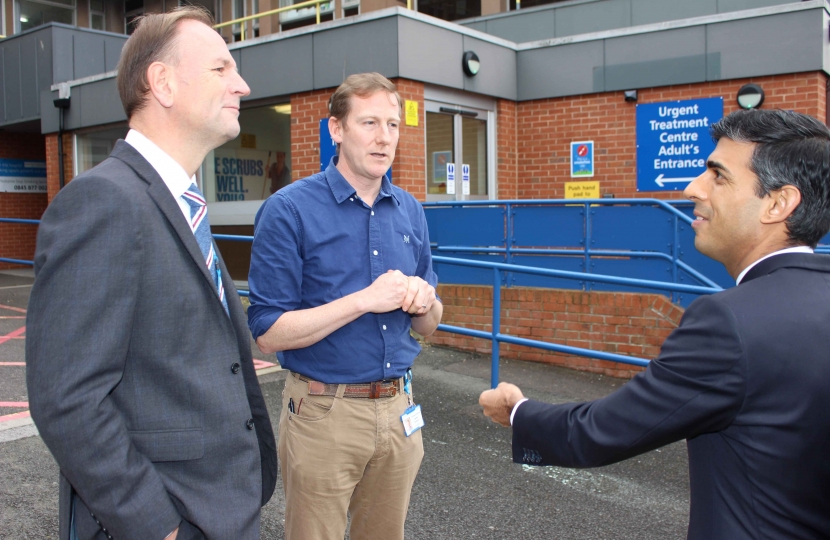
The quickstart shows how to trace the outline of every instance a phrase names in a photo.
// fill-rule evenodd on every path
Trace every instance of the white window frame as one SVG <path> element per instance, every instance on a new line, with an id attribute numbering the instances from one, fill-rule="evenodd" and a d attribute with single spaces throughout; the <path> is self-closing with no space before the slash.
<path id="1" fill-rule="evenodd" d="M 107 26 L 106 13 L 105 11 L 97 11 L 93 10 L 91 4 L 93 0 L 88 0 L 89 28 L 93 30 L 92 23 L 92 18 L 93 14 L 100 15 L 103 21 L 103 28 L 100 30 L 106 31 Z M 126 22 L 126 16 L 125 19 Z"/>

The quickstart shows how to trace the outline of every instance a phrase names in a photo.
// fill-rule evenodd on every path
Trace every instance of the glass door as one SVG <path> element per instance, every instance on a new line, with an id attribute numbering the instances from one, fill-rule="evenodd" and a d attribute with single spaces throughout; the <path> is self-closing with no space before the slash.
<path id="1" fill-rule="evenodd" d="M 426 119 L 426 165 L 427 200 L 435 201 L 448 200 L 484 200 L 493 198 L 495 192 L 494 149 L 494 112 L 428 101 L 425 104 Z"/>

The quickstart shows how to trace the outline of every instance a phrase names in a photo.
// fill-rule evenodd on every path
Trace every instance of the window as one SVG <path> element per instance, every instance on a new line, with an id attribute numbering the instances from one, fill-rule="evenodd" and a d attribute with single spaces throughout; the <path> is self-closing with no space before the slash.
<path id="1" fill-rule="evenodd" d="M 259 0 L 232 0 L 232 19 L 236 19 L 259 13 Z M 243 23 L 245 27 L 245 39 L 248 39 L 259 36 L 259 19 L 256 19 Z M 241 26 L 237 24 L 232 26 L 232 30 L 235 42 L 241 40 Z"/>
<path id="2" fill-rule="evenodd" d="M 71 25 L 75 25 L 75 0 L 54 0 L 50 1 L 40 0 L 18 0 L 17 6 L 18 18 L 17 24 L 20 32 L 28 30 L 37 26 L 51 22 L 57 22 Z"/>
<path id="3" fill-rule="evenodd" d="M 106 30 L 104 6 L 104 0 L 89 0 L 90 28 L 98 30 Z"/>
<path id="4" fill-rule="evenodd" d="M 125 13 L 125 34 L 131 35 L 135 29 L 135 20 L 139 17 L 144 14 L 144 4 L 143 0 L 126 0 L 124 5 Z"/>
<path id="5" fill-rule="evenodd" d="M 291 104 L 282 104 L 263 107 L 244 109 L 240 112 L 241 135 L 216 149 L 209 155 L 204 166 L 205 194 L 208 202 L 213 203 L 245 201 L 260 201 L 266 199 L 274 192 L 291 183 L 290 124 Z M 256 209 L 252 209 L 251 222 Z"/>
<path id="6" fill-rule="evenodd" d="M 83 133 L 83 132 L 75 134 L 74 151 L 74 172 L 76 176 L 90 169 L 104 161 L 109 155 L 118 139 L 124 139 L 129 129 L 125 124 L 124 126 L 114 127 Z"/>

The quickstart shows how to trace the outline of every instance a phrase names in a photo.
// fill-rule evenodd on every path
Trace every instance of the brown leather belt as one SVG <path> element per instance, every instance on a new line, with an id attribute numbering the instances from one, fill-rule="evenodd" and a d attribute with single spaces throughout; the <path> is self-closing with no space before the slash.
<path id="1" fill-rule="evenodd" d="M 342 397 L 351 398 L 357 398 L 376 399 L 380 398 L 393 397 L 402 390 L 403 379 L 399 379 L 387 380 L 364 383 L 345 384 L 345 390 Z M 327 396 L 336 396 L 340 384 L 328 384 L 313 380 L 299 374 L 293 374 L 301 381 L 308 383 L 308 395 Z"/>

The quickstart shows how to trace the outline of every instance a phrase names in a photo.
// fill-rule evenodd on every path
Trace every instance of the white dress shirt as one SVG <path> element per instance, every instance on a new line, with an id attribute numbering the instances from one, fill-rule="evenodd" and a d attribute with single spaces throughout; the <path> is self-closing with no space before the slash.
<path id="1" fill-rule="evenodd" d="M 748 272 L 752 268 L 762 261 L 766 259 L 780 254 L 791 253 L 814 253 L 813 247 L 805 246 L 797 246 L 780 250 L 769 254 L 757 260 L 745 268 L 739 275 L 736 280 L 736 285 L 739 285 L 744 277 Z M 510 423 L 512 427 L 514 417 L 519 406 L 529 399 L 525 398 L 516 403 L 513 408 L 510 417 Z"/>
<path id="2" fill-rule="evenodd" d="M 195 175 L 189 178 L 182 166 L 145 136 L 135 129 L 130 129 L 125 140 L 149 162 L 162 179 L 172 194 L 183 214 L 187 223 L 190 224 L 191 210 L 190 205 L 181 197 L 196 180 Z"/>

